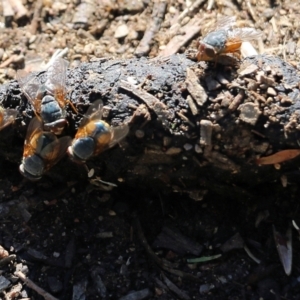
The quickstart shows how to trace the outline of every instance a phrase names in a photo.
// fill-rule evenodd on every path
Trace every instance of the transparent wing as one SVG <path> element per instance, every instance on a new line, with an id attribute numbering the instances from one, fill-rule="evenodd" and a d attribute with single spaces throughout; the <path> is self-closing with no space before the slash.
<path id="1" fill-rule="evenodd" d="M 35 153 L 35 149 L 37 148 L 37 144 L 40 136 L 43 132 L 43 125 L 41 121 L 36 117 L 32 119 L 28 126 L 25 140 L 24 145 L 24 147 L 23 156 L 26 157 Z"/>
<path id="2" fill-rule="evenodd" d="M 16 118 L 18 111 L 14 109 L 5 109 L 1 108 L 0 111 L 1 116 L 0 117 L 1 122 L 0 123 L 0 130 L 1 130 L 10 124 L 13 123 Z"/>
<path id="3" fill-rule="evenodd" d="M 26 140 L 29 140 L 31 136 L 34 136 L 32 135 L 37 133 L 35 132 L 42 132 L 43 130 L 43 124 L 39 118 L 35 117 L 30 121 L 30 122 L 28 126 L 26 136 Z"/>
<path id="4" fill-rule="evenodd" d="M 26 72 L 30 73 L 33 72 L 41 72 L 45 70 L 44 66 L 44 62 L 43 59 L 35 54 L 33 55 L 26 55 L 26 61 L 25 68 Z"/>
<path id="5" fill-rule="evenodd" d="M 261 37 L 262 36 L 262 32 L 250 27 L 247 27 L 243 28 L 236 28 L 229 31 L 228 32 L 229 41 L 231 39 L 238 39 L 242 41 L 248 41 L 257 39 Z"/>
<path id="6" fill-rule="evenodd" d="M 67 148 L 71 145 L 71 141 L 72 141 L 71 137 L 66 136 L 56 140 L 45 147 L 41 156 L 43 157 L 45 165 L 45 171 L 49 170 L 49 169 L 53 166 L 66 154 Z"/>
<path id="7" fill-rule="evenodd" d="M 103 104 L 102 100 L 96 100 L 96 101 L 92 103 L 89 107 L 82 120 L 79 126 L 79 129 L 83 128 L 88 122 L 95 120 L 100 120 L 102 119 L 103 109 Z"/>
<path id="8" fill-rule="evenodd" d="M 120 126 L 114 127 L 111 128 L 112 135 L 111 140 L 108 146 L 110 148 L 117 144 L 119 142 L 124 138 L 125 138 L 129 131 L 129 126 L 126 124 Z"/>
<path id="9" fill-rule="evenodd" d="M 204 23 L 201 29 L 202 35 L 202 36 L 206 36 L 208 33 L 220 30 L 228 30 L 235 26 L 236 21 L 236 17 L 234 16 L 223 16 L 221 17 L 220 17 L 216 20 L 213 19 L 208 21 L 205 25 Z"/>
<path id="10" fill-rule="evenodd" d="M 55 94 L 57 90 L 61 90 L 64 94 L 65 92 L 66 76 L 66 72 L 68 64 L 68 62 L 62 58 L 58 56 L 49 67 L 47 71 L 47 78 L 45 84 L 48 90 L 53 94 Z"/>
<path id="11" fill-rule="evenodd" d="M 40 83 L 37 78 L 35 73 L 28 73 L 27 71 L 23 70 L 18 70 L 17 73 L 17 80 L 23 92 L 27 98 L 29 102 L 34 106 L 32 107 L 36 107 L 36 103 L 35 102 L 37 94 L 38 88 L 39 90 Z"/>
<path id="12" fill-rule="evenodd" d="M 216 23 L 215 26 L 214 30 L 218 30 L 222 29 L 226 30 L 231 28 L 235 25 L 236 21 L 236 17 L 234 16 L 223 16 L 219 18 Z"/>
<path id="13" fill-rule="evenodd" d="M 102 100 L 97 100 L 91 104 L 86 113 L 85 116 L 89 117 L 90 120 L 101 120 L 102 118 L 103 108 L 103 104 Z"/>

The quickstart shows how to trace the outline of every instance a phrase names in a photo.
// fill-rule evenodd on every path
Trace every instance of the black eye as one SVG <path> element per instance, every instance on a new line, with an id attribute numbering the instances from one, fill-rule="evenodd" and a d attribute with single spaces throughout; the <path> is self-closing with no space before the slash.
<path id="1" fill-rule="evenodd" d="M 216 53 L 215 52 L 213 48 L 210 48 L 206 47 L 205 50 L 205 54 L 210 57 L 214 57 Z"/>

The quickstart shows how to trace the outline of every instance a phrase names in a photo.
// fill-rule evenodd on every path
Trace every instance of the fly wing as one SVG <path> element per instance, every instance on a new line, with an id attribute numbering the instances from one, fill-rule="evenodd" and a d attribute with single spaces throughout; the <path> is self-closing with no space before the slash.
<path id="1" fill-rule="evenodd" d="M 49 67 L 47 71 L 47 78 L 45 84 L 47 88 L 50 92 L 54 94 L 56 91 L 56 89 L 61 89 L 65 90 L 66 76 L 66 72 L 68 64 L 68 62 L 59 56 L 58 58 L 54 59 L 52 63 Z"/>
<path id="2" fill-rule="evenodd" d="M 35 73 L 28 73 L 27 71 L 23 70 L 18 70 L 17 73 L 17 80 L 23 92 L 27 98 L 34 108 L 38 107 L 37 106 L 36 99 L 40 84 Z"/>
<path id="3" fill-rule="evenodd" d="M 129 126 L 126 124 L 122 125 L 116 127 L 113 127 L 111 128 L 112 134 L 111 140 L 108 146 L 110 148 L 117 144 L 119 142 L 123 139 L 125 138 L 129 131 Z"/>
<path id="4" fill-rule="evenodd" d="M 89 117 L 90 120 L 101 120 L 102 118 L 103 108 L 103 104 L 102 100 L 97 100 L 91 104 L 85 115 L 85 116 Z"/>
<path id="5" fill-rule="evenodd" d="M 71 137 L 65 136 L 54 141 L 48 145 L 44 148 L 41 155 L 44 160 L 45 166 L 45 171 L 49 170 L 52 166 L 53 166 L 66 154 L 67 148 L 71 145 L 71 141 L 72 141 Z"/>
<path id="6" fill-rule="evenodd" d="M 236 22 L 236 17 L 234 16 L 223 16 L 221 17 L 220 17 L 216 20 L 210 20 L 205 24 L 202 26 L 201 30 L 202 36 L 206 36 L 209 33 L 220 30 L 227 30 L 232 29 Z"/>
<path id="7" fill-rule="evenodd" d="M 78 130 L 80 130 L 90 122 L 93 121 L 98 121 L 102 119 L 103 109 L 103 104 L 102 100 L 97 100 L 90 105 L 81 122 Z"/>
<path id="8" fill-rule="evenodd" d="M 235 39 L 243 41 L 248 41 L 257 39 L 261 37 L 262 36 L 262 32 L 250 27 L 246 27 L 244 28 L 236 28 L 228 31 L 228 34 L 229 40 Z"/>
<path id="9" fill-rule="evenodd" d="M 236 21 L 236 17 L 234 16 L 221 16 L 217 21 L 214 30 L 221 30 L 219 29 L 227 30 L 231 28 L 235 25 Z"/>
<path id="10" fill-rule="evenodd" d="M 40 135 L 43 133 L 43 125 L 41 121 L 36 117 L 32 119 L 28 126 L 25 140 L 24 145 L 24 147 L 23 156 L 26 157 L 31 155 L 36 152 L 35 151 L 37 147 L 37 144 L 39 140 Z"/>
<path id="11" fill-rule="evenodd" d="M 108 131 L 102 133 L 97 136 L 95 136 L 96 140 L 96 146 L 94 150 L 94 156 L 96 156 L 106 150 L 114 146 L 124 138 L 128 134 L 129 130 L 129 129 L 128 125 L 122 125 L 120 126 L 114 127 L 110 127 Z"/>
<path id="12" fill-rule="evenodd" d="M 0 112 L 2 116 L 2 119 L 0 123 L 0 130 L 1 130 L 5 127 L 12 123 L 15 120 L 18 113 L 18 111 L 14 109 L 2 109 L 1 107 Z"/>
<path id="13" fill-rule="evenodd" d="M 55 58 L 49 67 L 47 71 L 47 78 L 45 84 L 45 85 L 47 89 L 55 98 L 59 104 L 62 109 L 66 106 L 67 100 L 65 99 L 66 91 L 66 72 L 68 64 L 68 62 L 60 57 L 56 58 Z"/>

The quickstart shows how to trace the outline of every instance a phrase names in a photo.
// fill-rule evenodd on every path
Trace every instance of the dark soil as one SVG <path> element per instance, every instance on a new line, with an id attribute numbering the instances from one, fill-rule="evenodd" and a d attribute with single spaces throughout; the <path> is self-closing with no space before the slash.
<path id="1" fill-rule="evenodd" d="M 24 7 L 13 8 L 21 1 L 2 1 L 0 48 L 0 79 L 3 84 L 0 88 L 2 106 L 17 108 L 20 113 L 14 125 L 1 130 L 0 169 L 0 272 L 0 299 L 13 299 L 141 299 L 300 299 L 300 245 L 297 230 L 292 230 L 292 272 L 287 276 L 280 259 L 291 260 L 290 254 L 279 256 L 276 247 L 287 249 L 293 219 L 299 226 L 299 157 L 280 164 L 259 167 L 253 163 L 257 155 L 264 156 L 286 149 L 298 149 L 299 93 L 299 5 L 294 1 L 277 2 L 273 1 L 197 1 L 194 8 L 182 16 L 187 4 L 182 1 L 153 2 L 149 1 L 23 1 Z M 33 57 L 48 61 L 55 50 L 69 47 L 66 57 L 69 61 L 68 86 L 77 87 L 68 94 L 81 114 L 69 113 L 68 134 L 73 136 L 86 106 L 100 96 L 112 111 L 109 120 L 113 125 L 128 121 L 143 102 L 133 93 L 120 86 L 122 80 L 134 75 L 150 94 L 164 99 L 164 104 L 175 117 L 166 116 L 167 122 L 162 124 L 156 113 L 149 109 L 138 114 L 126 140 L 118 146 L 89 161 L 86 166 L 95 172 L 89 178 L 85 168 L 65 158 L 39 181 L 33 182 L 24 179 L 18 172 L 27 125 L 34 113 L 15 80 L 16 70 L 25 66 Z M 164 57 L 196 48 L 196 41 L 204 35 L 217 14 L 236 15 L 238 26 L 253 26 L 263 32 L 262 40 L 253 42 L 260 53 L 271 54 L 276 57 L 256 56 L 245 60 L 243 65 L 229 67 L 195 62 L 179 56 Z M 228 90 L 236 102 L 245 82 L 258 79 L 253 75 L 240 75 L 251 63 L 268 73 L 265 66 L 273 66 L 275 84 L 283 83 L 276 91 L 281 97 L 278 103 L 261 87 L 245 94 L 245 102 L 257 104 L 260 110 L 258 122 L 243 120 L 237 109 L 239 103 L 231 106 L 222 98 L 222 106 L 213 101 Z M 209 100 L 195 116 L 183 99 L 192 92 L 182 73 L 190 66 L 205 87 Z M 201 121 L 209 119 L 213 112 L 224 113 L 216 122 L 222 129 L 220 137 L 215 127 L 213 137 L 213 152 L 203 153 L 194 145 L 199 144 Z M 232 86 L 225 84 L 210 90 L 207 78 L 218 78 L 221 73 L 231 80 Z M 20 280 L 20 272 L 45 291 L 38 290 Z M 143 83 L 146 68 L 153 77 Z M 202 257 L 202 262 L 194 263 L 186 260 Z M 177 113 L 183 113 L 191 123 L 184 121 Z M 162 86 L 170 90 L 160 90 Z"/>

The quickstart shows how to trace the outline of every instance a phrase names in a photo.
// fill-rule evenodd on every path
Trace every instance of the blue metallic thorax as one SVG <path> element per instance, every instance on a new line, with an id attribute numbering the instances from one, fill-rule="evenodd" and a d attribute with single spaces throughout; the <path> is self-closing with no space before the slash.
<path id="1" fill-rule="evenodd" d="M 59 105 L 58 103 L 52 95 L 47 95 L 43 97 L 41 104 L 41 116 L 45 124 L 46 123 L 51 123 L 56 121 L 65 117 L 62 110 Z"/>
<path id="2" fill-rule="evenodd" d="M 95 127 L 95 128 L 91 135 L 93 137 L 97 137 L 101 134 L 109 132 L 109 128 L 106 123 L 100 120 L 94 123 Z"/>
<path id="3" fill-rule="evenodd" d="M 216 48 L 217 52 L 218 52 L 225 48 L 226 43 L 227 39 L 227 35 L 228 35 L 226 30 L 217 30 L 219 31 L 215 31 L 208 34 L 206 36 L 203 40 L 203 43 L 205 43 L 215 48 Z"/>

